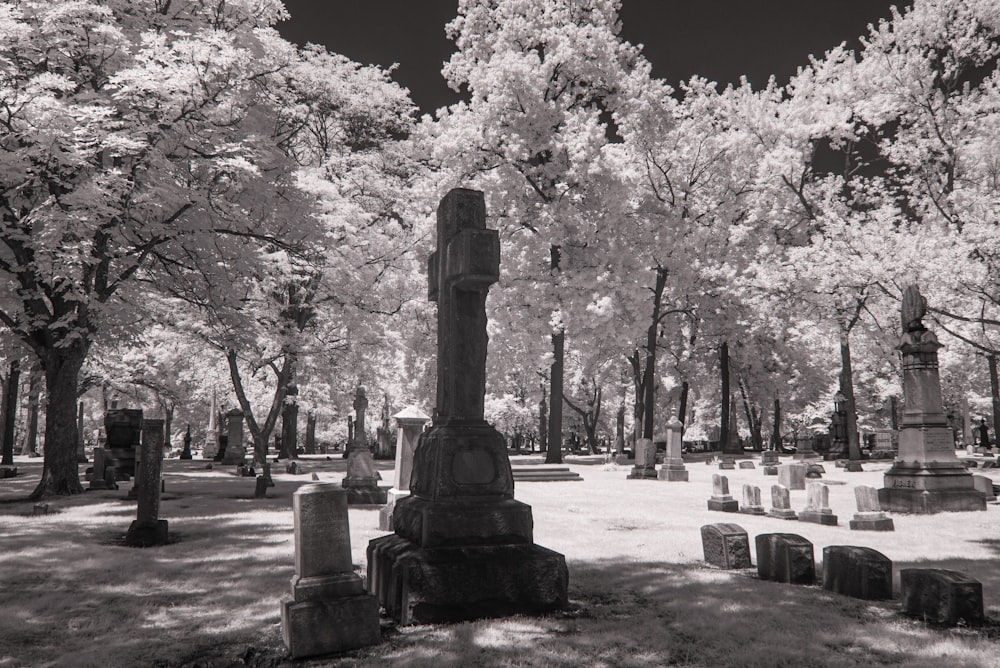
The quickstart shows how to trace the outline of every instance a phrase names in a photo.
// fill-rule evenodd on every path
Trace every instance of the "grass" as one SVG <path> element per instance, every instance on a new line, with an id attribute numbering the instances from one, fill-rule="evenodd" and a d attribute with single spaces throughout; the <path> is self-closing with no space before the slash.
<path id="1" fill-rule="evenodd" d="M 293 663 L 308 666 L 767 666 L 1000 666 L 1000 626 L 992 621 L 983 628 L 938 629 L 899 615 L 897 601 L 865 602 L 829 593 L 817 586 L 795 586 L 759 581 L 754 570 L 722 572 L 703 563 L 699 527 L 714 522 L 737 522 L 752 536 L 775 531 L 798 533 L 813 542 L 819 568 L 825 545 L 847 544 L 873 547 L 893 560 L 897 593 L 899 569 L 911 566 L 951 568 L 982 581 L 987 617 L 1000 619 L 1000 541 L 996 529 L 1000 507 L 991 503 L 986 512 L 894 516 L 896 531 L 891 533 L 850 531 L 847 524 L 854 511 L 853 485 L 881 486 L 886 463 L 866 462 L 864 473 L 847 473 L 826 464 L 830 490 L 830 504 L 841 523 L 837 527 L 706 510 L 714 466 L 690 462 L 690 483 L 626 479 L 629 468 L 571 457 L 569 466 L 584 477 L 583 483 L 518 483 L 515 496 L 534 507 L 535 542 L 565 554 L 570 572 L 570 607 L 555 614 L 403 628 L 384 622 L 382 644 L 340 656 Z M 97 491 L 51 501 L 52 515 L 35 515 L 25 498 L 40 476 L 39 460 L 17 459 L 22 476 L 0 482 L 0 666 L 100 666 L 213 667 L 290 665 L 281 642 L 279 601 L 289 593 L 293 569 L 292 492 L 315 472 L 326 482 L 344 477 L 345 460 L 319 457 L 304 460 L 305 475 L 276 474 L 268 499 L 253 500 L 254 481 L 199 461 L 165 461 L 166 488 L 160 514 L 170 522 L 170 545 L 146 549 L 125 548 L 122 538 L 135 514 L 135 502 L 126 500 L 129 482 L 117 491 Z M 376 507 L 350 508 L 352 556 L 357 571 L 364 574 L 366 543 L 380 534 Z M 766 500 L 774 480 L 759 469 L 726 471 L 735 498 L 745 481 L 760 486 Z M 805 491 L 791 491 L 793 509 L 805 506 Z M 386 485 L 392 480 L 391 463 L 379 462 Z M 515 465 L 538 459 L 514 457 Z"/>

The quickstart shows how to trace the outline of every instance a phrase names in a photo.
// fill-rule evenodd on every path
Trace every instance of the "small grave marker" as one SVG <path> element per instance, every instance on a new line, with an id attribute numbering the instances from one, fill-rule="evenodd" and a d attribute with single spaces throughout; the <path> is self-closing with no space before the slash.
<path id="1" fill-rule="evenodd" d="M 730 523 L 719 523 L 701 526 L 701 534 L 705 561 L 719 568 L 726 569 L 752 568 L 750 556 L 749 542 L 746 530 L 738 525 Z"/>
<path id="2" fill-rule="evenodd" d="M 728 478 L 719 474 L 713 474 L 713 491 L 712 496 L 708 501 L 708 510 L 727 512 L 738 512 L 738 502 L 729 494 Z"/>
<path id="3" fill-rule="evenodd" d="M 947 626 L 955 626 L 961 624 L 972 626 L 980 625 L 985 621 L 982 594 L 982 584 L 960 572 L 944 569 L 922 569 L 913 568 L 900 570 L 900 591 L 902 602 L 902 610 L 904 614 L 921 619 L 929 623 Z"/>
<path id="4" fill-rule="evenodd" d="M 857 511 L 849 523 L 850 529 L 855 530 L 884 531 L 894 531 L 894 522 L 881 510 L 877 489 L 869 486 L 858 486 L 854 489 L 857 507 Z"/>
<path id="5" fill-rule="evenodd" d="M 759 534 L 755 539 L 758 565 L 758 575 L 761 579 L 794 584 L 813 584 L 815 580 L 815 565 L 813 559 L 813 544 L 803 537 L 796 534 L 781 533 Z"/>
<path id="6" fill-rule="evenodd" d="M 883 554 L 871 548 L 851 546 L 826 546 L 823 551 L 823 570 L 822 585 L 824 589 L 856 598 L 868 600 L 883 600 L 892 598 L 892 561 Z"/>
<path id="7" fill-rule="evenodd" d="M 807 507 L 798 514 L 798 520 L 803 521 L 835 526 L 838 522 L 837 516 L 833 514 L 829 504 L 829 488 L 822 483 L 810 482 L 807 487 Z"/>
<path id="8" fill-rule="evenodd" d="M 797 514 L 790 508 L 790 501 L 789 490 L 781 484 L 771 486 L 771 491 L 772 506 L 767 512 L 768 516 L 789 520 L 797 520 Z"/>

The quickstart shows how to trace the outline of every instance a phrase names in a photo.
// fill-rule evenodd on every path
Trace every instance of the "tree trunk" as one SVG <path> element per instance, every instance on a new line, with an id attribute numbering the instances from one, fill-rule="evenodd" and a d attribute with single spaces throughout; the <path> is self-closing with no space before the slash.
<path id="1" fill-rule="evenodd" d="M 615 450 L 615 454 L 620 455 L 624 453 L 624 434 L 625 412 L 625 403 L 623 398 L 616 415 L 616 427 Z"/>
<path id="2" fill-rule="evenodd" d="M 238 366 L 238 359 L 234 349 L 230 349 L 227 353 L 231 379 L 240 407 L 244 414 L 244 419 L 253 440 L 253 464 L 258 470 L 263 471 L 263 465 L 267 462 L 268 442 L 277 422 L 294 370 L 294 362 L 290 353 L 285 355 L 281 367 L 276 374 L 276 385 L 271 406 L 262 426 L 253 414 L 253 409 L 246 394 Z"/>
<path id="3" fill-rule="evenodd" d="M 720 348 L 721 405 L 720 434 L 720 450 L 726 450 L 726 444 L 728 443 L 730 430 L 730 398 L 731 400 L 728 342 L 722 341 Z"/>
<path id="4" fill-rule="evenodd" d="M 668 274 L 667 270 L 657 266 L 655 283 L 653 293 L 653 306 L 652 317 L 647 332 L 645 368 L 643 378 L 644 399 L 643 426 L 642 432 L 643 438 L 652 439 L 654 431 L 655 399 L 656 353 L 662 306 L 662 298 Z"/>
<path id="5" fill-rule="evenodd" d="M 41 389 L 41 375 L 39 370 L 37 364 L 33 364 L 29 374 L 28 407 L 27 428 L 21 451 L 21 455 L 37 454 L 37 441 L 39 408 L 39 400 Z"/>
<path id="6" fill-rule="evenodd" d="M 45 351 L 46 357 L 43 361 L 48 397 L 45 414 L 44 453 L 42 477 L 29 498 L 35 500 L 50 496 L 83 493 L 78 473 L 77 391 L 79 382 L 79 375 L 89 347 L 78 344 Z"/>
<path id="7" fill-rule="evenodd" d="M 548 447 L 546 453 L 545 464 L 562 464 L 562 458 L 562 406 L 564 362 L 564 330 L 558 332 L 551 335 L 554 355 L 550 373 L 550 390 L 549 394 L 552 399 L 549 409 Z"/>
<path id="8" fill-rule="evenodd" d="M 686 427 L 686 422 L 687 406 L 689 390 L 689 384 L 686 380 L 682 382 L 682 387 L 679 402 L 679 406 L 677 418 L 682 423 L 682 428 L 681 433 L 683 434 Z"/>
<path id="9" fill-rule="evenodd" d="M 2 399 L 2 408 L 3 412 L 2 421 L 2 454 L 0 454 L 0 465 L 13 465 L 14 438 L 16 422 L 20 372 L 20 359 L 13 359 L 10 364 L 7 381 L 4 385 Z"/>
<path id="10" fill-rule="evenodd" d="M 631 436 L 631 440 L 633 447 L 636 440 L 641 437 L 641 431 L 644 420 L 645 392 L 644 379 L 639 354 L 639 349 L 635 349 L 631 355 L 627 357 L 632 373 L 633 386 L 634 392 L 633 415 L 633 428 Z"/>
<path id="11" fill-rule="evenodd" d="M 851 365 L 851 357 L 849 341 L 849 335 L 845 333 L 841 335 L 840 345 L 842 365 L 841 380 L 840 378 L 841 391 L 846 400 L 846 424 L 848 447 L 849 460 L 861 460 L 860 446 L 858 437 L 856 407 L 853 386 L 853 375 Z"/>
<path id="12" fill-rule="evenodd" d="M 996 355 L 989 355 L 988 358 L 991 392 L 991 397 L 993 420 L 993 424 L 995 439 L 1000 441 L 1000 431 L 996 431 L 1000 428 L 1000 382 L 998 382 L 998 368 Z"/>
<path id="13" fill-rule="evenodd" d="M 780 399 L 776 396 L 773 403 L 773 424 L 771 440 L 771 450 L 781 450 L 781 435 L 780 431 L 781 417 Z"/>
<path id="14" fill-rule="evenodd" d="M 543 396 L 539 404 L 539 447 L 541 452 L 547 452 L 548 438 L 548 413 L 546 400 L 543 387 Z"/>

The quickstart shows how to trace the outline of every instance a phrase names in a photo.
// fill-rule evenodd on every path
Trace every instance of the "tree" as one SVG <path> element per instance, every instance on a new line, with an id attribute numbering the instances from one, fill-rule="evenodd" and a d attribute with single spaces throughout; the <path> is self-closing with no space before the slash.
<path id="1" fill-rule="evenodd" d="M 256 264 L 261 242 L 292 251 L 309 231 L 300 218 L 289 214 L 305 201 L 294 181 L 296 167 L 287 145 L 288 129 L 274 125 L 275 109 L 287 103 L 287 74 L 303 57 L 269 27 L 286 15 L 277 0 L 246 3 L 219 0 L 135 3 L 118 0 L 51 3 L 28 0 L 0 9 L 0 95 L 5 111 L 0 147 L 3 227 L 0 231 L 0 276 L 9 288 L 0 307 L 0 321 L 38 357 L 46 378 L 45 457 L 42 478 L 32 497 L 82 492 L 77 472 L 75 406 L 80 371 L 97 335 L 125 334 L 145 305 L 143 293 L 151 287 L 197 279 L 213 285 L 212 299 L 239 301 L 230 291 L 234 279 Z"/>

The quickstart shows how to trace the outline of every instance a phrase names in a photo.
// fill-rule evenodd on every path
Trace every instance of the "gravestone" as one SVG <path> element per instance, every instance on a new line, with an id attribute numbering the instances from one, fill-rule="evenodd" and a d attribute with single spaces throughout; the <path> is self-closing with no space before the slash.
<path id="1" fill-rule="evenodd" d="M 752 567 L 748 537 L 747 531 L 738 525 L 730 523 L 719 523 L 701 526 L 701 534 L 705 561 L 721 569 L 736 569 Z"/>
<path id="2" fill-rule="evenodd" d="M 985 496 L 975 488 L 972 476 L 956 456 L 953 436 L 943 406 L 938 366 L 938 350 L 941 346 L 934 333 L 924 326 L 922 319 L 926 312 L 926 301 L 914 284 L 904 291 L 901 313 L 903 335 L 898 348 L 902 354 L 902 379 L 904 400 L 897 458 L 884 476 L 885 486 L 878 491 L 882 507 L 892 512 L 927 513 L 954 511 L 986 510 Z"/>
<path id="3" fill-rule="evenodd" d="M 829 488 L 823 483 L 810 482 L 807 487 L 807 505 L 798 515 L 798 520 L 826 525 L 836 526 L 838 522 L 837 516 L 833 514 L 829 504 Z"/>
<path id="4" fill-rule="evenodd" d="M 997 497 L 994 491 L 993 480 L 985 476 L 977 475 L 973 475 L 974 485 L 975 489 L 983 493 L 987 502 L 996 501 Z"/>
<path id="5" fill-rule="evenodd" d="M 969 626 L 978 626 L 985 622 L 982 593 L 982 584 L 960 572 L 944 569 L 926 569 L 912 568 L 900 570 L 900 589 L 902 609 L 903 614 L 920 619 L 928 623 L 946 626 L 964 625 Z"/>
<path id="6" fill-rule="evenodd" d="M 797 520 L 797 514 L 791 509 L 790 502 L 789 490 L 781 484 L 771 486 L 771 491 L 772 507 L 767 511 L 767 515 L 773 517 L 790 520 Z"/>
<path id="7" fill-rule="evenodd" d="M 743 502 L 739 509 L 739 512 L 747 514 L 762 515 L 766 512 L 761 502 L 760 487 L 745 483 L 742 488 L 743 494 Z"/>
<path id="8" fill-rule="evenodd" d="M 813 446 L 814 440 L 812 434 L 807 434 L 796 439 L 796 451 L 793 456 L 794 459 L 799 460 L 817 458 L 822 457 L 819 453 L 815 451 Z"/>
<path id="9" fill-rule="evenodd" d="M 805 477 L 812 479 L 822 478 L 826 471 L 822 464 L 807 464 L 806 467 Z"/>
<path id="10" fill-rule="evenodd" d="M 755 539 L 758 567 L 758 575 L 760 579 L 793 584 L 813 584 L 815 580 L 815 568 L 812 543 L 803 537 L 796 534 L 780 533 L 758 534 Z"/>
<path id="11" fill-rule="evenodd" d="M 855 530 L 884 531 L 894 531 L 894 522 L 881 509 L 878 496 L 878 492 L 875 488 L 867 486 L 858 486 L 854 489 L 857 507 L 857 511 L 849 523 L 850 529 Z"/>
<path id="12" fill-rule="evenodd" d="M 636 440 L 635 445 L 635 465 L 627 477 L 627 479 L 657 479 L 658 475 L 655 468 L 656 460 L 656 448 L 654 442 L 650 439 L 641 438 Z"/>
<path id="13" fill-rule="evenodd" d="M 778 472 L 779 484 L 790 490 L 805 490 L 805 477 L 806 467 L 804 464 L 796 462 L 778 466 Z"/>
<path id="14" fill-rule="evenodd" d="M 223 465 L 244 465 L 246 462 L 246 450 L 243 442 L 244 430 L 243 431 L 244 413 L 239 409 L 235 408 L 226 413 L 227 440 L 222 459 Z"/>
<path id="15" fill-rule="evenodd" d="M 780 454 L 775 450 L 766 450 L 762 452 L 761 462 L 760 460 L 761 466 L 777 466 L 780 462 Z"/>
<path id="16" fill-rule="evenodd" d="M 393 531 L 392 518 L 395 503 L 410 494 L 410 481 L 413 464 L 413 454 L 424 427 L 431 418 L 415 406 L 409 406 L 393 416 L 397 424 L 397 439 L 395 451 L 395 484 L 387 493 L 387 503 L 380 511 L 379 529 L 385 531 Z"/>
<path id="17" fill-rule="evenodd" d="M 386 504 L 386 489 L 378 486 L 379 476 L 367 441 L 365 427 L 365 415 L 368 403 L 364 387 L 357 386 L 353 406 L 355 413 L 353 439 L 348 448 L 347 473 L 341 484 L 348 492 L 348 504 L 354 505 Z"/>
<path id="18" fill-rule="evenodd" d="M 267 489 L 275 486 L 271 473 L 271 464 L 266 462 L 262 464 L 262 473 L 256 477 L 255 498 L 265 498 L 266 496 Z"/>
<path id="19" fill-rule="evenodd" d="M 100 447 L 95 447 L 93 453 L 93 470 L 89 481 L 88 490 L 94 490 L 117 489 L 117 484 L 112 480 L 113 486 L 109 486 L 106 475 L 108 455 L 106 450 Z"/>
<path id="20" fill-rule="evenodd" d="M 866 600 L 884 600 L 892 598 L 892 561 L 883 554 L 873 549 L 865 547 L 835 545 L 825 547 L 823 551 L 823 568 L 822 585 L 824 589 L 848 596 Z"/>
<path id="21" fill-rule="evenodd" d="M 728 478 L 719 474 L 713 474 L 712 478 L 713 484 L 713 492 L 711 497 L 708 501 L 708 510 L 727 512 L 738 512 L 738 502 L 730 495 L 728 483 Z"/>
<path id="22" fill-rule="evenodd" d="M 168 539 L 168 520 L 159 519 L 160 497 L 161 489 L 160 482 L 164 441 L 164 419 L 144 419 L 142 424 L 141 449 L 134 489 L 137 489 L 137 519 L 131 523 L 125 538 L 125 544 L 134 547 L 148 547 L 166 544 Z"/>
<path id="23" fill-rule="evenodd" d="M 295 573 L 291 580 L 291 598 L 282 599 L 281 620 L 283 640 L 293 659 L 349 650 L 380 642 L 379 610 L 376 598 L 365 593 L 362 578 L 353 572 L 348 515 L 347 491 L 334 483 L 305 484 L 293 494 L 295 552 Z"/>
<path id="24" fill-rule="evenodd" d="M 115 467 L 120 480 L 126 480 L 135 475 L 136 461 L 136 452 L 141 440 L 143 416 L 142 409 L 123 409 L 111 408 L 105 414 L 104 421 L 107 447 L 110 451 L 112 463 Z"/>
<path id="25" fill-rule="evenodd" d="M 768 476 L 778 476 L 778 466 L 772 465 L 766 465 L 762 467 L 763 475 Z"/>
<path id="26" fill-rule="evenodd" d="M 896 453 L 896 432 L 891 429 L 880 429 L 875 431 L 874 447 L 871 452 L 871 458 L 876 459 L 886 458 L 887 459 L 894 458 Z"/>
<path id="27" fill-rule="evenodd" d="M 192 437 L 191 432 L 190 425 L 189 423 L 183 440 L 183 449 L 178 459 L 186 460 L 190 460 L 193 458 L 191 448 Z"/>
<path id="28" fill-rule="evenodd" d="M 722 456 L 719 460 L 718 465 L 718 469 L 723 470 L 735 470 L 736 466 L 734 457 Z"/>
<path id="29" fill-rule="evenodd" d="M 756 469 L 755 464 L 751 461 L 745 460 L 739 462 L 738 467 L 740 469 Z"/>
<path id="30" fill-rule="evenodd" d="M 218 410 L 214 393 L 213 393 L 209 416 L 209 421 L 202 450 L 202 459 L 207 460 L 214 459 L 218 453 L 219 449 L 219 426 L 217 420 L 217 416 Z"/>
<path id="31" fill-rule="evenodd" d="M 567 602 L 568 573 L 563 555 L 534 544 L 531 507 L 514 499 L 514 482 L 503 437 L 483 418 L 488 337 L 485 303 L 489 287 L 499 279 L 499 233 L 485 227 L 486 212 L 483 192 L 455 188 L 444 197 L 437 211 L 438 248 L 428 260 L 429 298 L 438 302 L 437 401 L 431 428 L 421 435 L 414 456 L 409 495 L 396 503 L 393 514 L 394 533 L 371 541 L 367 550 L 370 587 L 389 616 L 403 624 L 458 620 L 546 611 L 564 607 Z"/>
<path id="32" fill-rule="evenodd" d="M 664 457 L 664 462 L 658 474 L 659 480 L 676 481 L 689 481 L 689 474 L 685 467 L 682 456 L 682 436 L 683 424 L 676 416 L 672 416 L 665 426 L 667 431 L 666 446 Z"/>

